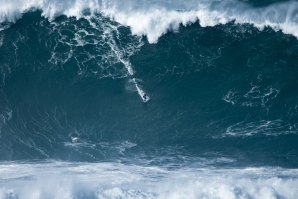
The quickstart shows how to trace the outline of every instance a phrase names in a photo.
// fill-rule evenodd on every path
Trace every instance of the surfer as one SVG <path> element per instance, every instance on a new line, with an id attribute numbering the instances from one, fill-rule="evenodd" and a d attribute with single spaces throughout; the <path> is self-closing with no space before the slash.
<path id="1" fill-rule="evenodd" d="M 143 98 L 144 103 L 145 102 L 149 101 L 149 98 L 147 94 L 145 93 L 144 93 L 142 98 Z"/>

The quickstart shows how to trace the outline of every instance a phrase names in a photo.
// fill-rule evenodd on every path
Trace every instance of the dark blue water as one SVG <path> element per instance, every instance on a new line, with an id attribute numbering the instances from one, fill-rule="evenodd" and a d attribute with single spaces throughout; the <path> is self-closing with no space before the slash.
<path id="1" fill-rule="evenodd" d="M 81 19 L 58 13 L 51 20 L 42 5 L 36 10 L 27 10 L 15 20 L 10 20 L 0 6 L 0 17 L 4 18 L 0 37 L 0 198 L 197 198 L 296 198 L 298 179 L 298 40 L 297 3 L 290 1 L 273 1 L 226 1 L 243 9 L 243 18 L 230 8 L 226 8 L 220 3 L 212 2 L 209 15 L 218 15 L 225 10 L 232 18 L 224 22 L 206 22 L 205 18 L 187 18 L 191 23 L 185 26 L 178 21 L 184 13 L 193 15 L 187 11 L 177 11 L 181 16 L 176 19 L 173 13 L 165 17 L 172 21 L 165 30 L 161 23 L 155 23 L 160 10 L 167 8 L 169 12 L 175 12 L 177 5 L 190 9 L 195 1 L 172 5 L 173 11 L 168 8 L 169 2 L 146 2 L 156 10 L 154 15 L 146 14 L 149 30 L 145 21 L 141 23 L 129 15 L 125 15 L 128 20 L 106 10 L 93 13 L 93 9 L 83 9 Z M 173 185 L 180 188 L 182 182 L 187 188 L 172 189 Z M 141 10 L 131 0 L 132 8 Z M 262 10 L 268 14 L 255 15 Z M 50 193 L 50 189 L 56 189 L 57 193 Z M 15 5 L 16 10 L 22 9 Z"/>

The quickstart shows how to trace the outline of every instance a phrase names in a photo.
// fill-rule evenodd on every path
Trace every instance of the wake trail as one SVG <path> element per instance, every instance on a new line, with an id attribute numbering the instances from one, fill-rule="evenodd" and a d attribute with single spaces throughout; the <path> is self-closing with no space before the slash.
<path id="1" fill-rule="evenodd" d="M 127 71 L 127 76 L 129 77 L 129 81 L 133 83 L 138 94 L 144 103 L 147 103 L 150 99 L 149 95 L 143 90 L 135 77 L 134 78 L 135 72 L 130 61 L 127 59 L 123 57 L 125 57 L 123 51 L 124 50 L 120 50 L 116 43 L 114 37 L 113 39 L 113 35 L 112 31 L 115 31 L 117 39 L 119 39 L 120 32 L 118 31 L 118 27 L 109 25 L 110 26 L 105 29 L 104 34 L 107 39 L 107 42 L 111 49 L 114 53 L 119 61 L 119 62 L 123 64 Z"/>

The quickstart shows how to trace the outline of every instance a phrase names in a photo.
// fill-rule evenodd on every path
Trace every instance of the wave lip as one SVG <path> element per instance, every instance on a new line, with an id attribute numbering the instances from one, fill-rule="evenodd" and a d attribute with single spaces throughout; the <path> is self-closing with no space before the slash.
<path id="1" fill-rule="evenodd" d="M 267 26 L 272 28 L 277 31 L 280 30 L 287 34 L 291 34 L 298 37 L 298 2 L 290 2 L 272 5 L 265 8 L 254 8 L 242 3 L 237 3 L 233 1 L 227 1 L 225 2 L 220 2 L 215 6 L 211 3 L 202 3 L 193 7 L 193 9 L 185 11 L 181 10 L 171 10 L 164 8 L 154 8 L 148 11 L 120 12 L 116 9 L 107 9 L 103 12 L 120 23 L 125 25 L 131 27 L 132 33 L 138 35 L 146 35 L 150 43 L 156 43 L 161 35 L 165 34 L 168 30 L 177 31 L 181 24 L 185 26 L 198 21 L 202 27 L 213 26 L 220 24 L 225 24 L 232 21 L 241 24 L 251 24 L 260 29 L 262 29 Z"/>
<path id="2" fill-rule="evenodd" d="M 298 2 L 293 1 L 275 4 L 265 7 L 259 8 L 255 8 L 244 3 L 235 0 L 221 1 L 190 1 L 183 3 L 175 0 L 170 4 L 165 1 L 155 2 L 157 1 L 138 1 L 132 0 L 123 2 L 116 0 L 111 1 L 99 0 L 73 0 L 65 1 L 51 0 L 47 1 L 43 0 L 23 0 L 25 1 L 14 0 L 8 1 L 0 0 L 1 5 L 0 12 L 0 22 L 8 21 L 12 22 L 21 17 L 23 13 L 31 9 L 38 9 L 42 10 L 43 15 L 51 20 L 60 15 L 65 15 L 69 17 L 75 17 L 79 18 L 84 16 L 84 11 L 88 10 L 91 14 L 100 13 L 113 19 L 123 25 L 130 27 L 133 34 L 141 36 L 147 36 L 149 43 L 156 43 L 160 37 L 168 31 L 177 31 L 181 24 L 185 26 L 192 23 L 199 21 L 200 25 L 204 27 L 227 23 L 233 21 L 240 24 L 252 24 L 260 29 L 268 26 L 277 31 L 280 30 L 285 33 L 298 37 Z"/>

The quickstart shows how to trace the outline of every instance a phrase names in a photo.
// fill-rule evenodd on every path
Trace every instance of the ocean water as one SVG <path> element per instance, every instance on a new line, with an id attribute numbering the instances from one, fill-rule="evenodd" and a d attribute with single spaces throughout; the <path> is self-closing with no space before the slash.
<path id="1" fill-rule="evenodd" d="M 298 199 L 298 2 L 283 0 L 170 0 L 0 0 L 0 199 L 148 199 L 239 199 Z"/>

